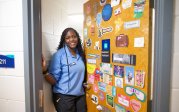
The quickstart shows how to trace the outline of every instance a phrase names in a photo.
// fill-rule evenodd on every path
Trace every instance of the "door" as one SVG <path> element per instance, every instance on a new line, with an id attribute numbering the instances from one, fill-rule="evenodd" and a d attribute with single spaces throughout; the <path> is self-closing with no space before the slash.
<path id="1" fill-rule="evenodd" d="M 98 112 L 99 109 L 105 112 L 116 111 L 118 112 L 133 111 L 147 112 L 148 107 L 148 103 L 150 99 L 150 83 L 151 73 L 150 69 L 151 55 L 151 46 L 150 25 L 149 0 L 95 0 L 90 0 L 84 4 L 84 31 L 85 49 L 87 64 L 87 80 L 89 88 L 86 92 L 88 108 L 88 112 Z"/>

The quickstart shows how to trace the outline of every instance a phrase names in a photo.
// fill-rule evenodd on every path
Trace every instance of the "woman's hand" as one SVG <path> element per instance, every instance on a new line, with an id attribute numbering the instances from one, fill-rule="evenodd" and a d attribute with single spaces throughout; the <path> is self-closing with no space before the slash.
<path id="1" fill-rule="evenodd" d="M 42 56 L 42 70 L 43 74 L 46 74 L 47 72 L 47 68 L 46 61 L 43 55 Z"/>

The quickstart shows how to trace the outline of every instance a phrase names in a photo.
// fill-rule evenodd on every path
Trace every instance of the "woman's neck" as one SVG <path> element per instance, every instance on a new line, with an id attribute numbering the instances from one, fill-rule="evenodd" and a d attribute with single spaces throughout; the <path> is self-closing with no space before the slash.
<path id="1" fill-rule="evenodd" d="M 76 49 L 73 49 L 69 48 L 70 53 L 74 56 L 76 56 Z"/>

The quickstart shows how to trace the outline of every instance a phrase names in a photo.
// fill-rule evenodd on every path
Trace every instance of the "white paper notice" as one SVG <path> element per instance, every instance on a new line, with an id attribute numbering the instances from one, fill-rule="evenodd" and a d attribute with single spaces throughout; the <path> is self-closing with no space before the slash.
<path id="1" fill-rule="evenodd" d="M 134 38 L 134 47 L 144 47 L 144 37 L 137 37 L 139 38 Z"/>

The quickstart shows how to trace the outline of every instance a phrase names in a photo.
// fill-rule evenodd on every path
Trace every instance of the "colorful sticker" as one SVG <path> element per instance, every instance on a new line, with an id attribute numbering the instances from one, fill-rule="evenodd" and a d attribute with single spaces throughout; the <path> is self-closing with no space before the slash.
<path id="1" fill-rule="evenodd" d="M 106 97 L 106 104 L 112 107 L 114 107 L 114 98 L 111 96 L 107 94 Z"/>
<path id="2" fill-rule="evenodd" d="M 101 91 L 99 91 L 99 99 L 102 101 L 104 101 L 105 97 L 104 93 Z"/>
<path id="3" fill-rule="evenodd" d="M 132 67 L 126 66 L 125 69 L 125 84 L 134 85 L 134 67 Z"/>
<path id="4" fill-rule="evenodd" d="M 88 56 L 96 59 L 100 59 L 100 55 L 96 54 L 87 54 Z"/>
<path id="5" fill-rule="evenodd" d="M 103 82 L 107 84 L 112 85 L 112 75 L 103 74 Z"/>
<path id="6" fill-rule="evenodd" d="M 112 96 L 114 96 L 115 98 L 116 94 L 116 87 L 114 86 L 112 86 Z"/>
<path id="7" fill-rule="evenodd" d="M 94 58 L 88 58 L 87 61 L 87 63 L 92 64 L 96 64 L 96 59 Z"/>
<path id="8" fill-rule="evenodd" d="M 129 107 L 130 98 L 121 94 L 118 94 L 118 103 L 119 103 L 127 107 Z"/>
<path id="9" fill-rule="evenodd" d="M 103 7 L 102 12 L 102 17 L 104 21 L 107 21 L 111 18 L 112 14 L 112 8 L 110 4 L 107 4 Z"/>
<path id="10" fill-rule="evenodd" d="M 114 22 L 115 26 L 116 24 L 115 29 L 115 35 L 119 35 L 118 34 L 121 29 L 122 24 L 123 26 L 123 22 L 121 18 L 117 18 Z"/>
<path id="11" fill-rule="evenodd" d="M 119 5 L 120 1 L 121 0 L 111 0 L 111 7 L 113 7 Z"/>
<path id="12" fill-rule="evenodd" d="M 110 50 L 108 51 L 102 51 L 101 54 L 102 60 L 100 60 L 104 63 L 110 63 Z"/>
<path id="13" fill-rule="evenodd" d="M 104 74 L 112 75 L 113 73 L 112 64 L 104 63 L 100 63 L 100 71 Z"/>
<path id="14" fill-rule="evenodd" d="M 88 83 L 90 84 L 94 84 L 94 75 L 88 75 Z"/>
<path id="15" fill-rule="evenodd" d="M 100 90 L 104 92 L 106 92 L 106 88 L 107 84 L 102 82 L 98 82 L 99 91 Z"/>
<path id="16" fill-rule="evenodd" d="M 87 16 L 86 21 L 86 25 L 89 26 L 90 26 L 92 22 L 91 17 L 92 16 Z"/>
<path id="17" fill-rule="evenodd" d="M 92 94 L 91 97 L 91 99 L 94 104 L 98 104 L 98 97 L 96 95 Z"/>
<path id="18" fill-rule="evenodd" d="M 100 74 L 94 74 L 95 80 L 96 82 L 100 81 Z"/>
<path id="19" fill-rule="evenodd" d="M 126 112 L 125 108 L 124 108 L 118 104 L 115 104 L 115 108 L 116 112 Z"/>
<path id="20" fill-rule="evenodd" d="M 88 3 L 86 7 L 86 13 L 89 14 L 90 14 L 91 10 L 91 5 Z"/>
<path id="21" fill-rule="evenodd" d="M 138 89 L 131 86 L 126 86 L 125 88 L 125 92 L 129 95 L 131 96 L 134 95 L 138 98 L 137 99 L 141 101 L 142 102 L 144 102 L 146 100 L 146 96 L 145 93 Z"/>
<path id="22" fill-rule="evenodd" d="M 124 77 L 124 66 L 114 65 L 114 76 L 119 77 Z"/>
<path id="23" fill-rule="evenodd" d="M 115 86 L 121 88 L 123 88 L 123 78 L 121 78 L 115 77 Z"/>
<path id="24" fill-rule="evenodd" d="M 95 26 L 93 25 L 91 25 L 90 30 L 91 36 L 94 36 L 95 34 Z"/>
<path id="25" fill-rule="evenodd" d="M 95 50 L 99 50 L 100 48 L 100 43 L 101 42 L 97 41 L 96 40 L 94 48 Z"/>
<path id="26" fill-rule="evenodd" d="M 96 17 L 96 22 L 98 27 L 100 27 L 100 25 L 102 21 L 102 14 L 100 13 L 98 13 Z"/>
<path id="27" fill-rule="evenodd" d="M 102 40 L 102 51 L 110 51 L 110 39 L 104 39 L 106 40 Z"/>
<path id="28" fill-rule="evenodd" d="M 130 8 L 132 4 L 132 0 L 122 0 L 122 5 L 123 9 L 125 9 Z"/>
<path id="29" fill-rule="evenodd" d="M 89 47 L 87 48 L 91 47 L 92 43 L 92 41 L 89 37 L 86 41 L 86 47 Z"/>
<path id="30" fill-rule="evenodd" d="M 110 25 L 109 27 L 103 28 L 98 28 L 98 36 L 99 38 L 103 36 L 105 34 L 113 31 L 113 29 Z"/>
<path id="31" fill-rule="evenodd" d="M 144 82 L 145 76 L 145 72 L 142 70 L 136 70 L 135 73 L 135 86 L 137 86 L 143 88 L 144 86 L 144 84 L 145 80 Z"/>
<path id="32" fill-rule="evenodd" d="M 116 16 L 120 14 L 121 14 L 121 8 L 120 7 L 114 10 L 114 15 Z"/>
<path id="33" fill-rule="evenodd" d="M 122 34 L 118 35 L 120 36 L 116 36 L 116 47 L 128 47 L 129 39 L 128 40 L 128 35 Z"/>
<path id="34" fill-rule="evenodd" d="M 101 105 L 102 109 L 102 112 L 113 112 L 108 108 L 106 107 Z"/>
<path id="35" fill-rule="evenodd" d="M 124 29 L 126 29 L 139 28 L 140 26 L 140 20 L 133 20 L 135 21 L 124 22 Z"/>
<path id="36" fill-rule="evenodd" d="M 144 47 L 144 37 L 136 37 L 138 38 L 134 38 L 134 47 Z"/>
<path id="37" fill-rule="evenodd" d="M 91 74 L 93 74 L 95 72 L 96 66 L 97 65 L 91 64 L 87 64 L 87 72 Z"/>
<path id="38" fill-rule="evenodd" d="M 88 36 L 88 29 L 86 28 L 84 28 L 84 38 L 87 38 Z"/>
<path id="39" fill-rule="evenodd" d="M 139 18 L 143 16 L 144 9 L 145 1 L 146 0 L 139 0 L 136 2 L 134 2 L 134 18 Z"/>
<path id="40" fill-rule="evenodd" d="M 100 5 L 103 6 L 106 4 L 106 0 L 100 0 Z"/>
<path id="41" fill-rule="evenodd" d="M 93 91 L 96 93 L 98 93 L 98 86 L 95 84 L 93 84 Z"/>
<path id="42" fill-rule="evenodd" d="M 138 112 L 141 108 L 141 103 L 140 102 L 135 100 L 136 99 L 132 99 L 131 101 L 130 99 L 130 104 L 132 108 L 134 111 L 134 112 Z"/>

